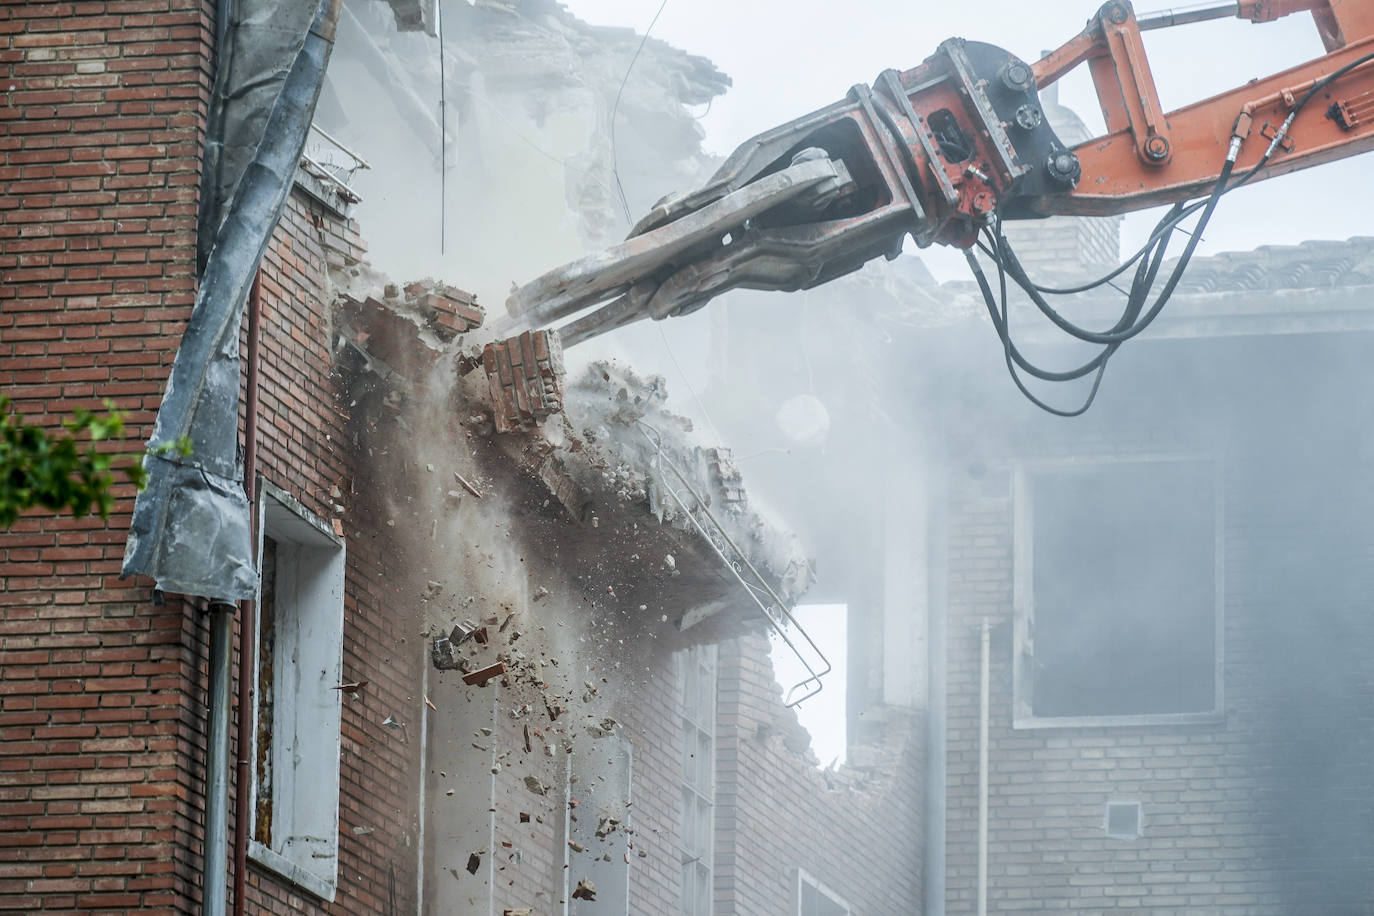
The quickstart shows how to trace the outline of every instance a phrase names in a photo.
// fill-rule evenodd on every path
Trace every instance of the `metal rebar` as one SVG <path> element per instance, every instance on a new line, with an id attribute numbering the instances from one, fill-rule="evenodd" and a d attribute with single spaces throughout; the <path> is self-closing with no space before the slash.
<path id="1" fill-rule="evenodd" d="M 783 600 L 729 536 L 701 497 L 679 469 L 664 453 L 661 434 L 655 428 L 641 420 L 638 424 L 646 438 L 655 448 L 661 484 L 682 510 L 691 524 L 709 545 L 760 610 L 773 631 L 801 663 L 809 676 L 793 686 L 784 696 L 784 704 L 789 707 L 797 705 L 823 690 L 823 678 L 834 669 L 814 640 L 794 617 Z M 697 503 L 697 509 L 711 522 L 717 536 L 733 551 L 738 561 L 731 560 L 675 489 L 661 476 L 665 464 Z M 787 633 L 788 626 L 795 629 L 819 659 L 823 670 L 816 670 Z M 742 568 L 746 568 L 759 584 L 754 586 L 743 577 Z M 770 598 L 770 604 L 766 605 L 759 597 L 761 592 Z M 794 693 L 805 688 L 803 695 L 794 699 Z"/>

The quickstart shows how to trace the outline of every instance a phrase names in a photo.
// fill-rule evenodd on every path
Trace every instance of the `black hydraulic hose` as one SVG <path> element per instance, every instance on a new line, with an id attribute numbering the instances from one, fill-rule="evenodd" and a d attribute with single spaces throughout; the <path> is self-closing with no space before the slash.
<path id="1" fill-rule="evenodd" d="M 1364 64 L 1374 61 L 1374 51 L 1340 68 L 1313 85 L 1296 104 L 1284 124 L 1259 161 L 1222 193 L 1227 193 L 1249 182 L 1270 160 L 1293 121 L 1313 97 L 1333 81 Z M 1165 223 L 1170 221 L 1175 225 L 1202 207 L 1204 202 L 1198 201 L 1184 209 L 1173 217 L 1166 215 L 1145 245 L 1107 274 L 1079 286 L 1058 288 L 1034 284 L 1034 288 L 1041 293 L 1056 295 L 1068 295 L 1086 292 L 1106 284 L 1120 275 L 1133 263 L 1146 254 L 1157 235 L 1166 229 Z"/>
<path id="2" fill-rule="evenodd" d="M 968 255 L 974 273 L 984 297 L 989 315 L 1013 362 L 1028 374 L 1045 381 L 1068 381 L 1080 378 L 1099 368 L 1115 350 L 1115 346 L 1111 346 L 1086 363 L 1074 369 L 1059 371 L 1044 370 L 1027 360 L 1011 339 L 1007 314 L 1006 274 L 998 255 L 994 254 L 994 261 L 998 263 L 1001 309 L 1000 315 L 980 265 Z M 1140 261 L 1126 308 L 1112 331 L 1119 332 L 1132 327 L 1142 309 L 1147 291 L 1151 288 L 1162 262 L 1168 239 L 1166 234 L 1150 259 Z"/>
<path id="3" fill-rule="evenodd" d="M 965 253 L 1003 347 L 1006 364 L 1015 385 L 1028 400 L 1054 416 L 1069 417 L 1081 415 L 1091 406 L 1099 390 L 1107 362 L 1122 343 L 1142 333 L 1158 317 L 1185 272 L 1221 196 L 1249 182 L 1267 165 L 1300 112 L 1327 85 L 1360 66 L 1374 60 L 1374 52 L 1354 60 L 1313 84 L 1295 105 L 1256 164 L 1230 185 L 1240 138 L 1233 139 L 1233 147 L 1207 199 L 1190 204 L 1177 204 L 1161 219 L 1145 244 L 1124 262 L 1104 276 L 1083 285 L 1063 288 L 1043 287 L 1030 280 L 1003 232 L 999 218 L 985 243 L 979 240 L 978 245 L 998 266 L 1000 298 L 995 296 L 981 267 L 970 251 Z M 1104 349 L 1078 368 L 1062 371 L 1044 370 L 1030 362 L 1015 345 L 1010 332 L 1006 278 L 1008 273 L 1050 321 L 1073 338 L 1103 345 Z M 1068 320 L 1051 306 L 1041 294 L 1066 295 L 1084 292 L 1102 286 L 1124 273 L 1134 263 L 1137 268 L 1122 315 L 1110 330 L 1103 332 L 1088 330 Z M 1078 409 L 1064 410 L 1047 404 L 1028 389 L 1016 369 L 1036 378 L 1050 382 L 1071 381 L 1095 372 L 1089 395 Z M 1141 318 L 1141 311 L 1157 278 L 1173 229 L 1199 209 L 1203 211 L 1183 252 L 1157 298 Z"/>
<path id="4" fill-rule="evenodd" d="M 1066 333 L 1086 342 L 1109 344 L 1129 340 L 1145 330 L 1160 313 L 1180 281 L 1210 219 L 1232 173 L 1234 162 L 1229 159 L 1224 165 L 1200 218 L 1179 259 L 1156 300 L 1142 319 L 1124 330 L 1101 333 L 1082 328 L 1065 318 L 1048 303 L 1041 294 L 1037 291 L 1012 251 L 1006 250 L 1007 267 L 1012 277 L 1050 321 Z"/>
<path id="5" fill-rule="evenodd" d="M 1107 284 L 1119 276 L 1140 259 L 1147 256 L 1160 237 L 1172 231 L 1183 220 L 1202 207 L 1206 201 L 1198 201 L 1178 211 L 1179 204 L 1163 217 L 1152 232 L 1144 245 L 1110 272 L 1098 278 L 1078 286 L 1057 288 L 1032 284 L 1038 292 L 1053 295 L 1072 295 L 1090 291 Z"/>
<path id="6" fill-rule="evenodd" d="M 1000 314 L 994 303 L 994 297 L 985 275 L 972 253 L 966 250 L 965 255 L 983 295 L 1003 348 L 1006 365 L 1013 382 L 1024 397 L 1043 410 L 1057 416 L 1069 418 L 1080 415 L 1090 407 L 1100 386 L 1108 359 L 1116 347 L 1110 346 L 1088 363 L 1076 370 L 1064 373 L 1049 373 L 1039 369 L 1026 361 L 1014 344 L 1007 329 L 1007 319 L 1004 274 L 1000 274 L 1003 282 Z M 1017 364 L 1030 374 L 1053 381 L 1069 380 L 1083 376 L 1095 370 L 1096 374 L 1088 397 L 1080 408 L 1073 410 L 1065 410 L 1053 407 L 1036 396 L 1025 384 L 1016 370 Z"/>

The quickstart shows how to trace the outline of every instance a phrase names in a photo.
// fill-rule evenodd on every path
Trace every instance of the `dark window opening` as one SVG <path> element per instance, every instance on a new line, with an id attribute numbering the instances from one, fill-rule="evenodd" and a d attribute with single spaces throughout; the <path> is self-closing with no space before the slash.
<path id="1" fill-rule="evenodd" d="M 261 593 L 257 612 L 259 633 L 257 698 L 258 704 L 256 766 L 257 793 L 254 838 L 265 845 L 271 845 L 272 809 L 272 724 L 274 720 L 274 692 L 276 631 L 275 622 L 277 567 L 277 542 L 269 537 L 264 537 L 261 562 Z"/>
<path id="2" fill-rule="evenodd" d="M 1033 471 L 1026 476 L 1030 515 L 1031 713 L 1038 718 L 1214 713 L 1216 704 L 1217 611 L 1215 466 L 1203 461 L 1168 461 L 1121 462 Z"/>

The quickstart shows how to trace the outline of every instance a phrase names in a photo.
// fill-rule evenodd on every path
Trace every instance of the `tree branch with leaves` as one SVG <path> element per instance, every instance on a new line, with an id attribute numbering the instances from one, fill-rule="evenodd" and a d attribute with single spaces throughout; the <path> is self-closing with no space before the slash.
<path id="1" fill-rule="evenodd" d="M 99 445 L 121 439 L 127 414 L 106 399 L 104 415 L 78 408 L 63 423 L 61 432 L 29 423 L 14 411 L 10 398 L 0 394 L 0 528 L 10 527 L 24 511 L 38 507 L 79 518 L 92 514 L 107 520 L 113 509 L 117 472 L 141 491 L 148 481 L 142 462 L 143 453 L 118 454 Z M 185 438 L 157 448 L 156 453 L 190 454 L 190 440 Z"/>

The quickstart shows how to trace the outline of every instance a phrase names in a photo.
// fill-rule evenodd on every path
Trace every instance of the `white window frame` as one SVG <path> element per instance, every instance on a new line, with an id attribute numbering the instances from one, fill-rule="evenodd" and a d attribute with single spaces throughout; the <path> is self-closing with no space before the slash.
<path id="1" fill-rule="evenodd" d="M 1080 456 L 1019 462 L 1014 468 L 1013 597 L 1014 636 L 1013 657 L 1013 728 L 1018 729 L 1213 724 L 1224 720 L 1225 534 L 1223 461 L 1215 454 L 1170 452 L 1104 456 Z M 1081 469 L 1088 472 L 1110 465 L 1182 462 L 1213 465 L 1214 525 L 1214 638 L 1213 703 L 1210 711 L 1080 716 L 1043 716 L 1034 714 L 1031 677 L 1034 652 L 1033 539 L 1033 511 L 1030 478 L 1035 472 Z"/>
<path id="2" fill-rule="evenodd" d="M 332 902 L 337 890 L 342 691 L 332 689 L 341 683 L 346 559 L 345 542 L 321 519 L 280 488 L 258 480 L 257 549 L 260 570 L 265 537 L 278 542 L 278 577 L 284 556 L 287 569 L 308 563 L 314 574 L 305 582 L 293 580 L 290 573 L 277 583 L 276 627 L 273 699 L 272 795 L 273 799 L 271 845 L 257 841 L 258 781 L 257 777 L 258 729 L 252 729 L 254 766 L 250 804 L 249 858 L 316 897 Z M 307 829 L 313 842 L 299 844 L 291 833 L 301 815 L 312 819 Z M 253 632 L 253 683 L 259 678 L 261 618 Z M 294 744 L 281 740 L 297 733 L 297 722 L 308 721 L 311 740 Z M 302 588 L 291 605 L 285 605 L 280 596 Z M 260 695 L 254 690 L 253 721 L 258 723 Z M 297 771 L 309 773 L 309 780 L 296 780 Z M 261 575 L 257 599 L 261 608 Z M 281 663 L 294 657 L 294 666 Z"/>
<path id="3" fill-rule="evenodd" d="M 692 860 L 693 869 L 703 865 L 708 876 L 705 909 L 698 908 L 689 914 L 685 908 L 687 888 L 682 887 L 679 909 L 683 916 L 710 916 L 714 911 L 715 876 L 716 776 L 719 664 L 718 646 L 707 643 L 682 650 L 677 656 L 679 690 L 684 749 L 699 733 L 709 736 L 710 758 L 705 764 L 707 785 L 694 784 L 683 774 L 681 785 L 683 795 L 680 822 L 685 831 L 688 815 L 686 797 L 688 792 L 705 805 L 709 813 L 706 828 L 707 847 L 701 860 Z M 704 688 L 709 688 L 709 699 L 695 717 L 689 714 L 687 699 L 689 692 L 694 690 L 700 695 Z M 680 873 L 690 862 L 680 861 Z"/>
<path id="4" fill-rule="evenodd" d="M 801 916 L 802 910 L 804 889 L 809 886 L 825 897 L 833 904 L 842 909 L 843 913 L 847 916 L 853 912 L 849 904 L 843 898 L 812 875 L 799 867 L 797 871 L 796 894 L 796 913 Z"/>

